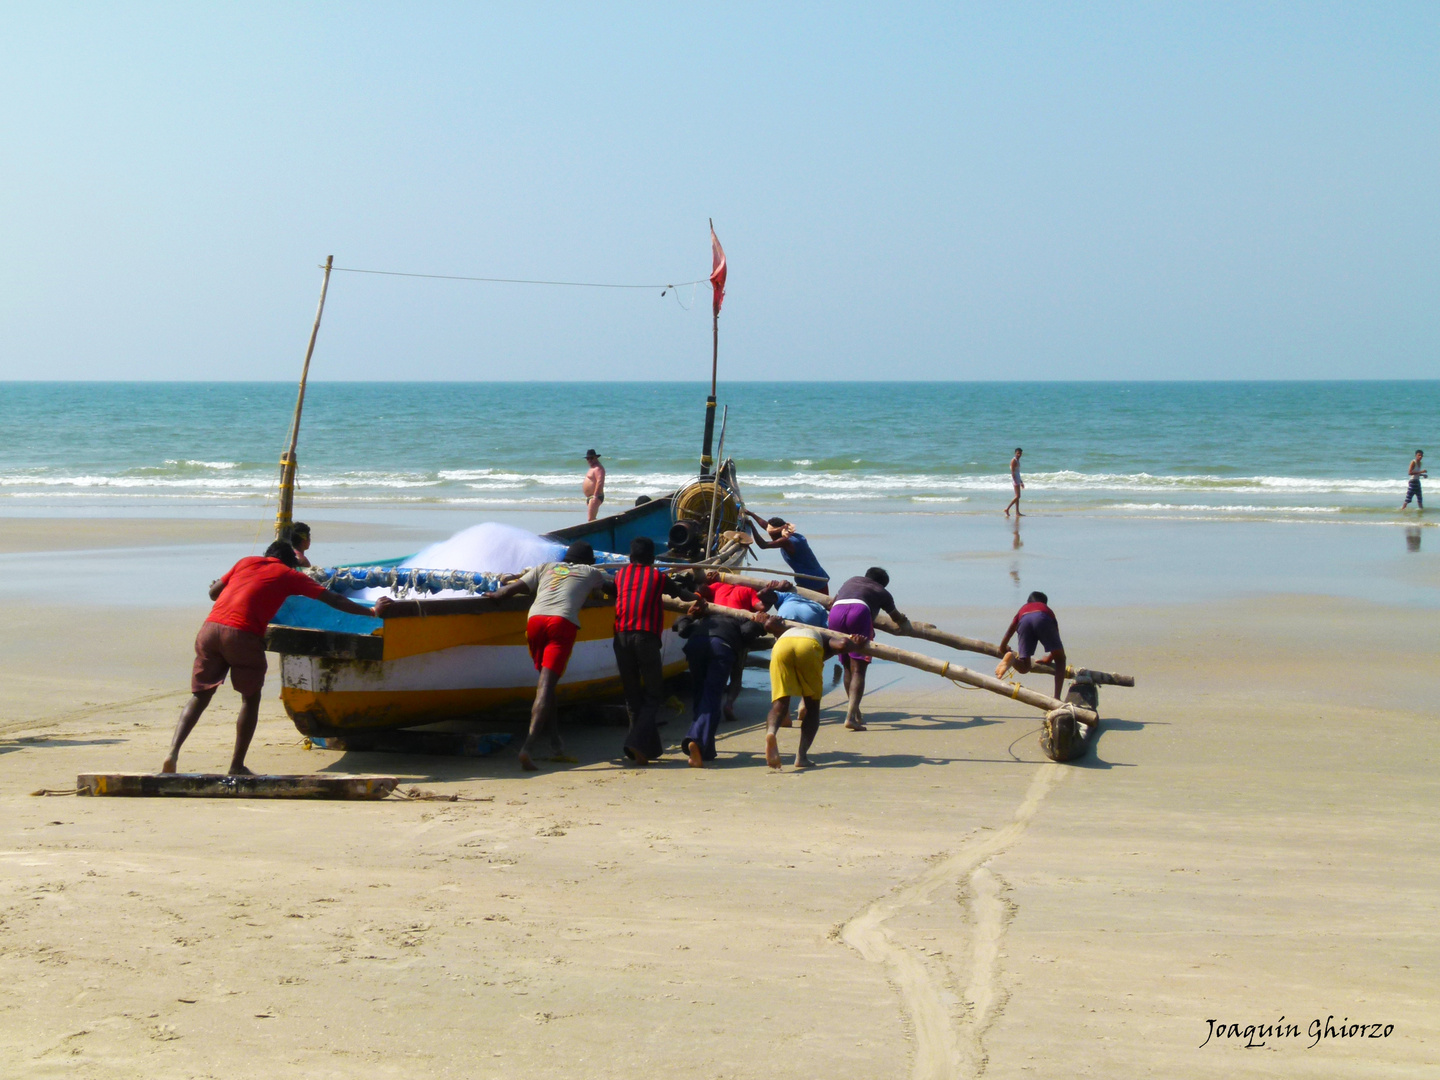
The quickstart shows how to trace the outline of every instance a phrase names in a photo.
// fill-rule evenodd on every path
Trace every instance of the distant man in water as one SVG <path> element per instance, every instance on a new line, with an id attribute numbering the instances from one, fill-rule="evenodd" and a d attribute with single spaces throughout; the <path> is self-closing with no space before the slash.
<path id="1" fill-rule="evenodd" d="M 534 595 L 527 619 L 526 636 L 532 661 L 538 673 L 536 693 L 527 737 L 518 755 L 521 767 L 530 772 L 538 769 L 532 754 L 537 740 L 543 734 L 548 735 L 552 750 L 552 760 L 567 761 L 558 728 L 556 688 L 567 667 L 581 626 L 580 612 L 586 600 L 609 589 L 613 583 L 608 574 L 594 567 L 594 552 L 590 544 L 579 540 L 568 547 L 561 562 L 542 563 L 482 598 L 494 602 L 512 595 Z"/>
<path id="2" fill-rule="evenodd" d="M 748 514 L 762 529 L 764 536 L 756 535 L 755 540 L 757 546 L 763 549 L 779 548 L 783 559 L 795 574 L 795 582 L 798 587 L 829 594 L 829 575 L 819 563 L 804 535 L 798 533 L 794 525 L 777 516 L 767 520 L 747 509 Z"/>
<path id="3" fill-rule="evenodd" d="M 698 601 L 696 594 L 653 566 L 655 546 L 652 538 L 642 535 L 630 541 L 630 563 L 615 573 L 616 598 L 613 644 L 630 726 L 623 744 L 624 755 L 643 766 L 662 756 L 663 748 L 656 720 L 665 695 L 662 651 L 663 597 L 666 593 L 687 601 Z"/>
<path id="4" fill-rule="evenodd" d="M 1004 655 L 996 669 L 996 678 L 1002 678 L 1012 666 L 1016 672 L 1023 674 L 1030 671 L 1037 644 L 1048 651 L 1039 661 L 1055 665 L 1055 698 L 1062 699 L 1067 661 L 1055 614 L 1048 606 L 1048 598 L 1044 592 L 1035 591 L 1030 594 L 1025 605 L 1020 608 L 1012 620 L 999 646 Z M 1012 636 L 1018 636 L 1016 651 L 1008 650 Z"/>
<path id="5" fill-rule="evenodd" d="M 312 566 L 305 553 L 311 545 L 311 530 L 309 525 L 303 522 L 295 522 L 291 527 L 291 544 L 295 552 L 297 568 L 307 568 Z"/>
<path id="6" fill-rule="evenodd" d="M 850 578 L 838 589 L 829 611 L 828 626 L 830 630 L 847 636 L 854 635 L 868 641 L 874 639 L 874 618 L 882 610 L 903 627 L 909 623 L 908 617 L 898 610 L 888 588 L 889 576 L 882 567 L 870 567 L 863 576 Z M 860 706 L 864 694 L 867 670 L 872 657 L 857 651 L 843 653 L 844 684 L 849 700 L 845 728 L 856 731 L 866 730 Z"/>
<path id="7" fill-rule="evenodd" d="M 1406 496 L 1401 508 L 1403 510 L 1407 508 L 1412 498 L 1416 500 L 1418 509 L 1423 512 L 1423 496 L 1421 478 L 1428 478 L 1428 471 L 1423 468 L 1423 450 L 1417 450 L 1414 458 L 1409 465 L 1408 474 L 1409 478 Z"/>
<path id="8" fill-rule="evenodd" d="M 799 713 L 800 739 L 794 763 L 797 769 L 813 766 L 807 754 L 818 731 L 820 702 L 823 691 L 823 671 L 825 658 L 863 645 L 866 639 L 860 634 L 842 636 L 814 627 L 788 627 L 778 618 L 770 616 L 765 628 L 777 637 L 771 652 L 770 672 L 772 705 L 768 714 L 765 744 L 767 766 L 780 770 L 782 763 L 778 746 L 778 731 L 789 718 L 790 698 L 797 695 L 801 700 Z"/>
<path id="9" fill-rule="evenodd" d="M 244 761 L 256 727 L 261 694 L 267 669 L 264 638 L 267 626 L 289 595 L 307 596 L 351 615 L 374 616 L 372 610 L 336 595 L 296 570 L 295 549 L 287 542 L 275 541 L 262 556 L 242 558 L 225 575 L 210 584 L 209 595 L 215 606 L 197 634 L 191 684 L 192 696 L 183 709 L 175 729 L 170 750 L 159 771 L 175 773 L 181 748 L 227 675 L 243 700 L 237 721 L 235 747 L 229 769 L 230 775 L 251 775 Z"/>
<path id="10" fill-rule="evenodd" d="M 1009 511 L 1013 507 L 1016 513 L 1016 517 L 1023 516 L 1019 508 L 1022 490 L 1025 486 L 1020 474 L 1020 463 L 1023 452 L 1022 448 L 1016 447 L 1010 466 L 1014 496 L 1012 500 L 1005 509 L 1005 516 L 1009 518 Z"/>
<path id="11" fill-rule="evenodd" d="M 606 471 L 596 450 L 592 448 L 585 453 L 589 469 L 582 483 L 582 491 L 587 503 L 587 521 L 594 521 L 605 498 L 604 489 L 605 485 Z"/>

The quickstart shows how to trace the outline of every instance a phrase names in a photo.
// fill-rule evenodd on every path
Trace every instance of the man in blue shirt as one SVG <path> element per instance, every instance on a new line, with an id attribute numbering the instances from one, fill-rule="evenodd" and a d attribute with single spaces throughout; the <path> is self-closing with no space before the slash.
<path id="1" fill-rule="evenodd" d="M 805 537 L 796 530 L 794 525 L 777 516 L 767 520 L 752 512 L 746 511 L 762 529 L 765 537 L 757 534 L 755 538 L 756 545 L 763 549 L 779 548 L 785 561 L 794 573 L 796 586 L 829 595 L 829 575 L 819 563 Z"/>

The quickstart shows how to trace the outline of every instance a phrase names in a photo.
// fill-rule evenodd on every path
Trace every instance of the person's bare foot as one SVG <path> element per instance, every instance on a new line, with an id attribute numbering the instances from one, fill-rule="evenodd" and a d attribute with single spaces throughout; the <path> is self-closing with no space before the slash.
<path id="1" fill-rule="evenodd" d="M 177 768 L 177 761 L 173 758 L 168 757 L 163 761 L 159 771 L 161 773 L 175 773 Z"/>
<path id="2" fill-rule="evenodd" d="M 1002 659 L 995 669 L 995 678 L 1003 678 L 1008 671 L 1010 666 L 1008 659 Z"/>
<path id="3" fill-rule="evenodd" d="M 844 726 L 847 730 L 856 731 L 867 731 L 868 729 L 866 725 L 861 721 L 853 721 L 847 720 Z"/>
<path id="4" fill-rule="evenodd" d="M 738 719 L 731 705 L 727 704 L 722 707 L 722 713 L 724 721 L 728 723 L 738 723 Z"/>
<path id="5" fill-rule="evenodd" d="M 250 776 L 257 775 L 251 770 L 242 764 L 238 766 L 232 766 L 229 771 L 228 775 L 235 776 Z"/>
<path id="6" fill-rule="evenodd" d="M 782 768 L 782 762 L 778 748 L 778 737 L 773 734 L 767 734 L 766 739 L 766 763 L 770 768 L 778 770 Z"/>
<path id="7" fill-rule="evenodd" d="M 1009 512 L 1008 509 L 1004 511 L 1004 515 L 1008 520 L 1009 516 Z"/>
<path id="8" fill-rule="evenodd" d="M 528 751 L 522 749 L 518 755 L 519 764 L 524 771 L 538 771 L 538 766 L 534 761 Z"/>
<path id="9" fill-rule="evenodd" d="M 797 754 L 794 767 L 797 769 L 811 768 L 815 765 L 808 757 Z"/>
<path id="10" fill-rule="evenodd" d="M 692 740 L 689 745 L 688 750 L 688 755 L 690 767 L 699 769 L 704 767 L 704 762 L 700 745 L 697 741 Z"/>
<path id="11" fill-rule="evenodd" d="M 650 765 L 650 759 L 644 754 L 637 750 L 630 750 L 630 756 L 634 763 L 642 767 Z"/>

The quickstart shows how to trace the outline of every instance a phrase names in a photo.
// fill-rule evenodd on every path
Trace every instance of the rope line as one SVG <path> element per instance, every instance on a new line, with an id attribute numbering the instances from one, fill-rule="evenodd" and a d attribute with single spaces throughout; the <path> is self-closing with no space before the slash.
<path id="1" fill-rule="evenodd" d="M 708 277 L 694 280 L 671 283 L 639 284 L 590 282 L 469 276 L 391 271 L 334 266 L 331 271 L 375 275 L 442 280 L 575 287 L 622 289 L 657 289 L 670 290 L 686 286 L 696 286 L 709 281 Z"/>

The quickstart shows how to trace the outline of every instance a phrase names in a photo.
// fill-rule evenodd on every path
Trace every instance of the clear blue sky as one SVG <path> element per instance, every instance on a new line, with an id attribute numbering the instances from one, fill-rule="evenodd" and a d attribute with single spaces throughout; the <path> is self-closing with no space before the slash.
<path id="1" fill-rule="evenodd" d="M 292 379 L 298 369 L 326 254 L 342 265 L 459 274 L 645 282 L 700 278 L 710 269 L 706 217 L 713 217 L 731 260 L 731 288 L 720 326 L 725 378 L 1431 378 L 1440 374 L 1440 4 L 879 5 L 867 8 L 716 4 L 641 7 L 509 5 L 7 5 L 0 64 L 0 378 Z M 336 276 L 315 362 L 317 378 L 688 378 L 708 376 L 710 324 L 704 290 L 691 311 L 655 293 L 566 290 Z"/>

